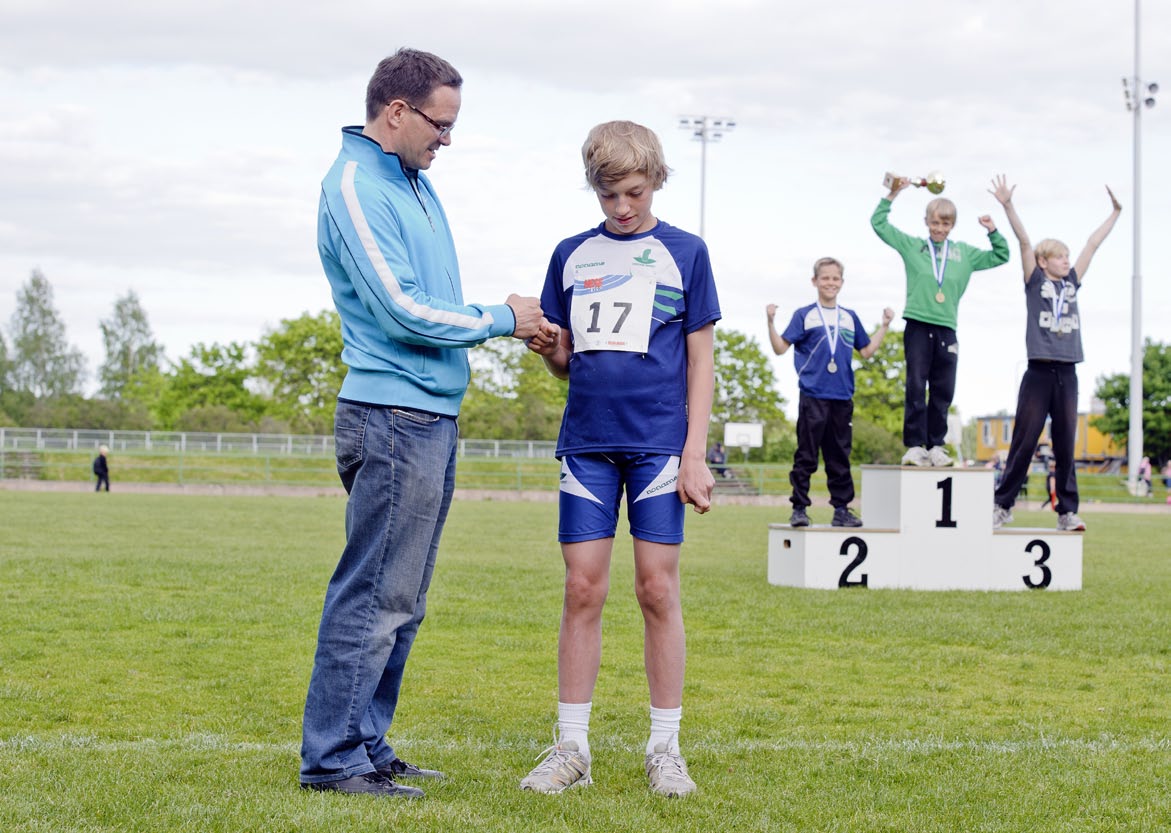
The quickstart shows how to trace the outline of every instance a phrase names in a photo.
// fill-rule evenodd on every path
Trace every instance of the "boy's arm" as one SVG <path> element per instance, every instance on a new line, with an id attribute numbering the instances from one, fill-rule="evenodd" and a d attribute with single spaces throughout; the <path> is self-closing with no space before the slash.
<path id="1" fill-rule="evenodd" d="M 1110 215 L 1099 228 L 1092 233 L 1086 245 L 1076 261 L 1075 268 L 1079 283 L 1083 280 L 1093 255 L 1112 229 L 1121 213 L 1122 206 L 1107 185 L 1106 190 L 1110 197 L 1113 209 Z"/>
<path id="2" fill-rule="evenodd" d="M 871 217 L 871 225 L 875 232 L 884 242 L 893 247 L 900 250 L 915 243 L 917 239 L 890 224 L 889 217 L 892 205 L 892 201 L 898 193 L 908 185 L 909 181 L 900 179 L 894 188 L 880 200 Z"/>
<path id="3" fill-rule="evenodd" d="M 768 304 L 766 310 L 770 342 L 775 354 L 780 355 L 784 354 L 792 344 L 784 339 L 777 331 L 775 327 L 775 316 L 777 309 L 777 305 L 773 304 Z"/>
<path id="4" fill-rule="evenodd" d="M 569 330 L 542 319 L 537 335 L 525 340 L 526 346 L 532 351 L 541 355 L 549 372 L 558 379 L 567 380 L 569 375 L 568 364 L 573 351 L 571 338 Z"/>
<path id="5" fill-rule="evenodd" d="M 1012 229 L 1020 245 L 1023 274 L 1023 279 L 1027 283 L 1036 266 L 1035 255 L 1029 237 L 1017 212 L 1012 202 L 1012 198 L 1016 186 L 1008 186 L 1005 175 L 1000 175 L 992 179 L 993 188 L 989 190 L 1003 207 Z"/>
<path id="6" fill-rule="evenodd" d="M 976 271 L 994 268 L 1007 263 L 1010 259 L 1010 250 L 1007 241 L 1001 233 L 997 230 L 995 222 L 990 215 L 983 215 L 978 218 L 978 222 L 986 229 L 991 249 L 983 249 L 966 244 L 959 244 L 967 247 L 971 259 L 972 271 Z"/>
<path id="7" fill-rule="evenodd" d="M 695 513 L 706 513 L 711 507 L 711 497 L 715 481 L 706 463 L 706 445 L 714 393 L 714 323 L 710 323 L 686 335 L 687 367 L 687 435 L 681 458 L 676 490 L 681 502 L 693 505 Z"/>
<path id="8" fill-rule="evenodd" d="M 881 346 L 888 331 L 889 326 L 894 316 L 894 310 L 888 307 L 884 309 L 881 323 L 874 333 L 870 337 L 870 343 L 865 347 L 859 350 L 859 353 L 863 359 L 870 359 Z"/>
<path id="9" fill-rule="evenodd" d="M 905 177 L 896 177 L 893 181 L 891 188 L 888 194 L 885 198 L 888 202 L 892 202 L 897 196 L 911 184 L 910 179 Z"/>

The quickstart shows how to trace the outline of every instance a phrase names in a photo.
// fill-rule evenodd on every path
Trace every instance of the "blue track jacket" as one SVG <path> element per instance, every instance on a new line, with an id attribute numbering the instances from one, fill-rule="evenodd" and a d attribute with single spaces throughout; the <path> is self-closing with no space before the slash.
<path id="1" fill-rule="evenodd" d="M 341 153 L 322 182 L 318 230 L 318 249 L 341 320 L 344 348 L 341 356 L 349 369 L 338 396 L 357 402 L 413 408 L 451 416 L 457 415 L 470 378 L 466 349 L 495 336 L 510 335 L 515 329 L 515 316 L 506 304 L 488 306 L 464 304 L 455 249 L 444 211 L 427 178 L 419 172 L 405 170 L 397 155 L 386 152 L 359 127 L 344 127 Z"/>

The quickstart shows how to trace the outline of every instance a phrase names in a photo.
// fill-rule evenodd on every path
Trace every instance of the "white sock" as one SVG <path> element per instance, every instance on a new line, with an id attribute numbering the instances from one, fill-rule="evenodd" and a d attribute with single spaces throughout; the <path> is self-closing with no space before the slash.
<path id="1" fill-rule="evenodd" d="M 588 735 L 590 715 L 593 701 L 581 704 L 558 702 L 558 739 L 560 744 L 570 740 L 576 742 L 580 751 L 589 758 L 589 750 Z"/>
<path id="2" fill-rule="evenodd" d="M 681 722 L 682 708 L 666 709 L 660 709 L 650 706 L 651 731 L 646 750 L 648 755 L 654 753 L 656 745 L 663 743 L 667 745 L 668 751 L 679 752 L 678 735 Z"/>

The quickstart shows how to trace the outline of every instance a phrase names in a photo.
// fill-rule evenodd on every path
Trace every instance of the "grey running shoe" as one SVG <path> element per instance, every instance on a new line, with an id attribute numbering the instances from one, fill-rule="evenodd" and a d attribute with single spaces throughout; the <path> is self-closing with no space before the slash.
<path id="1" fill-rule="evenodd" d="M 1014 519 L 1011 509 L 994 504 L 993 519 L 993 529 L 999 529 L 1004 525 L 1012 523 Z"/>
<path id="2" fill-rule="evenodd" d="M 580 752 L 576 741 L 565 741 L 554 745 L 540 753 L 546 757 L 520 782 L 520 789 L 554 795 L 574 786 L 587 786 L 593 784 L 590 772 L 590 758 Z"/>
<path id="3" fill-rule="evenodd" d="M 927 466 L 931 465 L 929 458 L 929 452 L 921 446 L 917 446 L 907 450 L 901 461 L 901 465 L 906 466 Z"/>
<path id="4" fill-rule="evenodd" d="M 863 524 L 862 520 L 853 514 L 848 507 L 836 507 L 831 524 L 835 527 L 861 527 Z"/>
<path id="5" fill-rule="evenodd" d="M 1085 531 L 1086 525 L 1076 513 L 1068 512 L 1060 515 L 1057 522 L 1056 529 L 1059 531 Z"/>
<path id="6" fill-rule="evenodd" d="M 934 446 L 927 451 L 927 455 L 930 467 L 946 467 L 954 465 L 954 461 L 943 446 Z"/>
<path id="7" fill-rule="evenodd" d="M 645 766 L 652 792 L 667 797 L 683 797 L 695 791 L 697 786 L 689 776 L 686 763 L 679 752 L 670 752 L 668 744 L 661 742 L 655 745 L 653 753 L 646 756 Z"/>
<path id="8" fill-rule="evenodd" d="M 806 527 L 810 525 L 810 520 L 804 507 L 794 507 L 789 522 L 792 527 Z"/>

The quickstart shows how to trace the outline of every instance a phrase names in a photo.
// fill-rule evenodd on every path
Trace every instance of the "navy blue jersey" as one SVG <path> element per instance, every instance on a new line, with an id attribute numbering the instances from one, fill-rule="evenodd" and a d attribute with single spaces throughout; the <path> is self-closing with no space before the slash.
<path id="1" fill-rule="evenodd" d="M 569 393 L 558 442 L 557 455 L 607 451 L 640 451 L 676 455 L 682 452 L 687 432 L 687 335 L 722 317 L 706 245 L 700 238 L 661 221 L 651 231 L 634 235 L 614 235 L 601 226 L 562 241 L 553 252 L 540 302 L 548 320 L 572 332 L 573 351 L 569 363 Z"/>
<path id="2" fill-rule="evenodd" d="M 870 339 L 856 313 L 844 307 L 822 308 L 816 302 L 796 310 L 781 338 L 793 345 L 795 366 L 798 374 L 799 390 L 805 395 L 820 399 L 837 400 L 851 400 L 854 392 L 853 351 L 869 345 Z M 831 339 L 838 332 L 836 347 L 831 353 Z M 831 359 L 835 370 L 830 371 Z"/>

